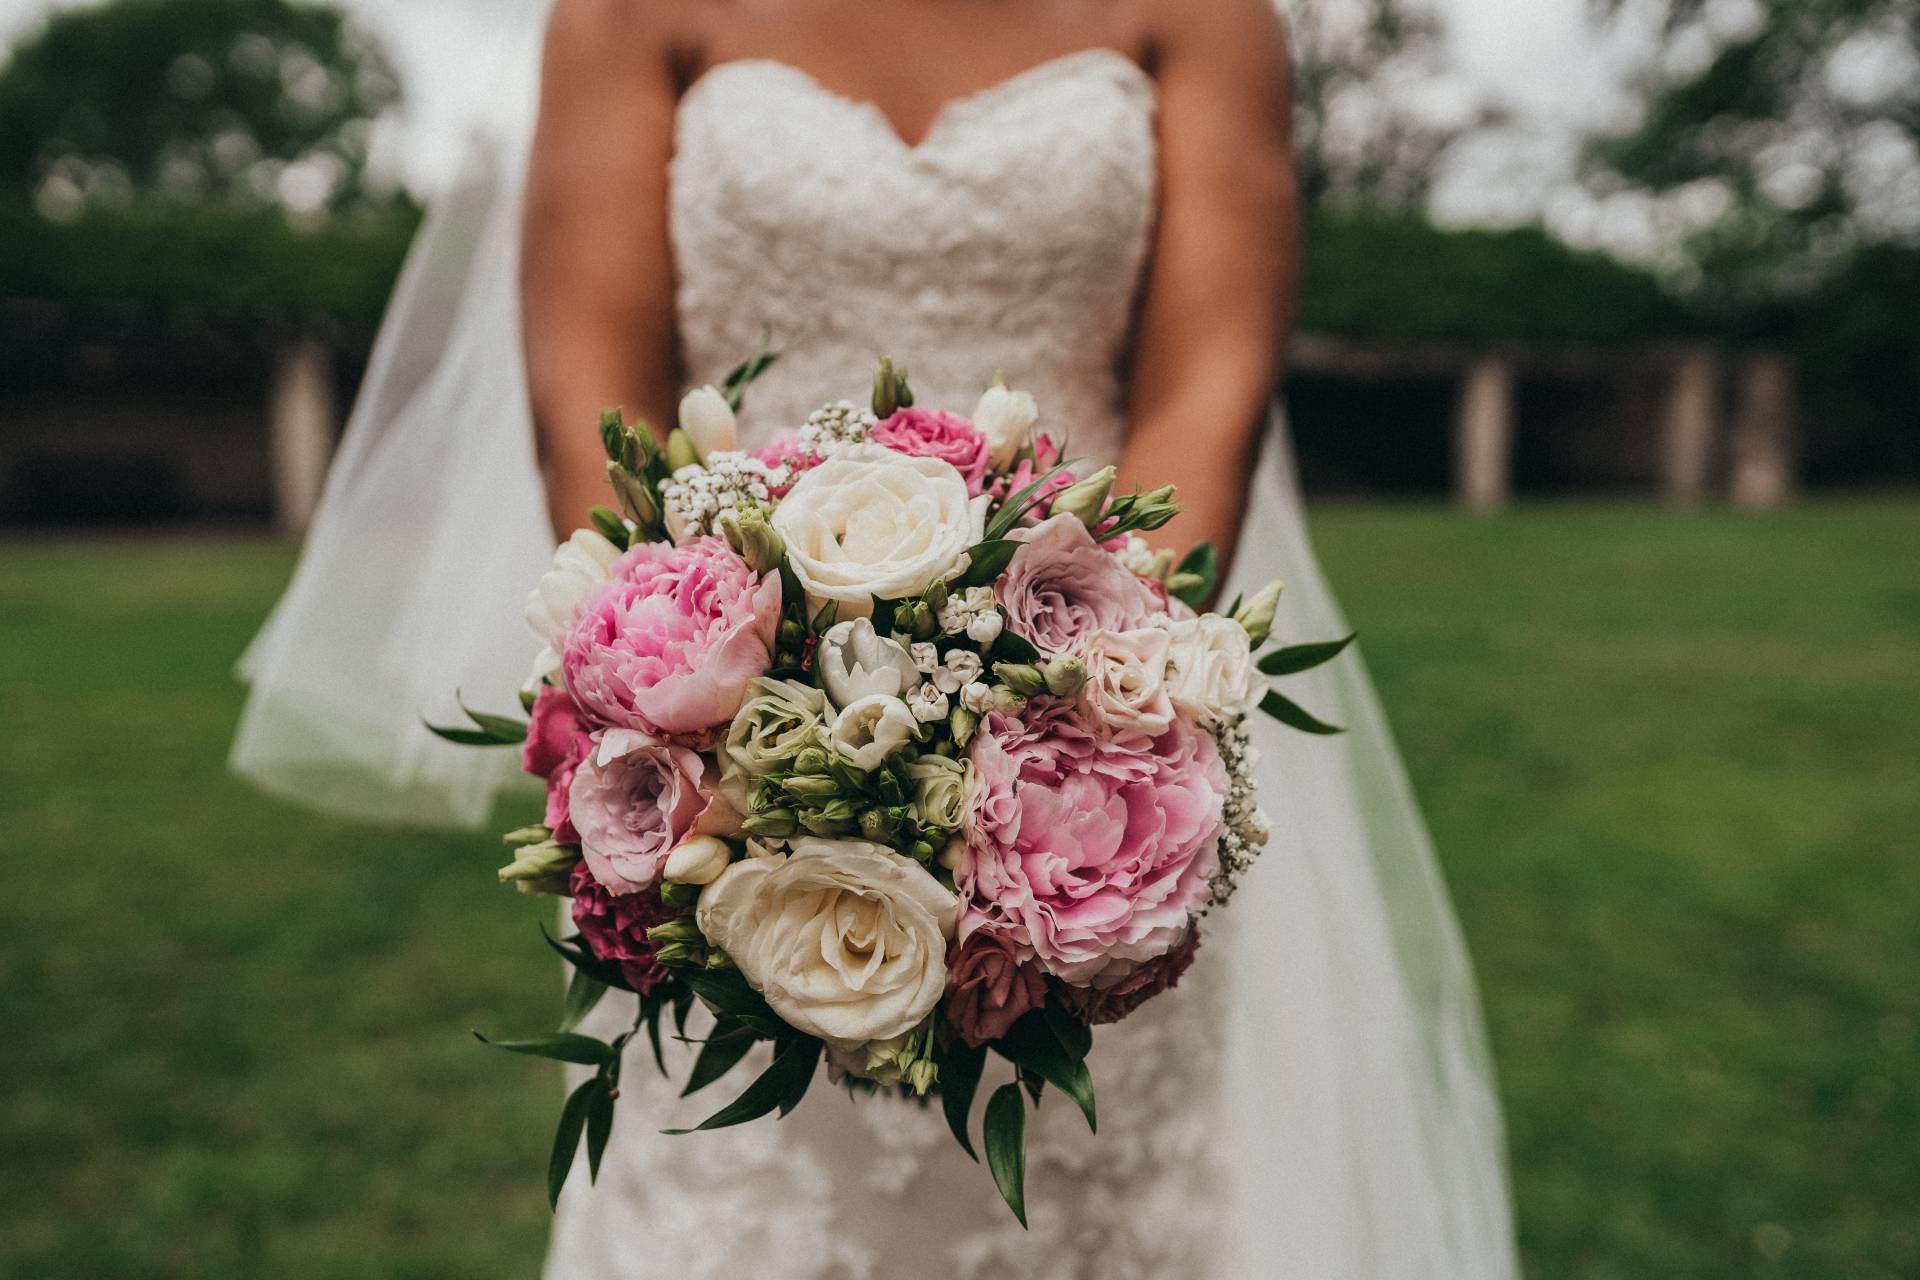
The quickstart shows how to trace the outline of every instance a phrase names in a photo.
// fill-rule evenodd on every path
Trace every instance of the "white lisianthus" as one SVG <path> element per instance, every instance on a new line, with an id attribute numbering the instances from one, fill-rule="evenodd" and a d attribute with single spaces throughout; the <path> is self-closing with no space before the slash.
<path id="1" fill-rule="evenodd" d="M 688 392 L 679 405 L 679 424 L 703 461 L 716 452 L 731 451 L 737 448 L 737 425 L 735 413 L 723 394 L 710 385 Z"/>
<path id="2" fill-rule="evenodd" d="M 950 704 L 948 695 L 932 682 L 919 684 L 909 695 L 906 700 L 915 720 L 921 723 L 932 723 L 945 720 L 949 714 Z"/>
<path id="3" fill-rule="evenodd" d="M 978 680 L 982 673 L 984 665 L 980 655 L 968 650 L 954 649 L 947 652 L 941 665 L 929 673 L 934 684 L 944 693 L 952 695 L 959 692 L 963 687 Z"/>
<path id="4" fill-rule="evenodd" d="M 696 913 L 701 933 L 731 957 L 746 980 L 786 1022 L 842 1053 L 908 1033 L 939 1004 L 946 982 L 945 953 L 957 920 L 959 900 L 916 862 L 874 843 L 803 837 L 794 841 L 789 858 L 753 858 L 734 863 L 703 892 Z"/>
<path id="5" fill-rule="evenodd" d="M 610 566 L 623 553 L 596 530 L 579 529 L 557 548 L 551 565 L 528 599 L 525 615 L 532 632 L 557 654 L 585 596 L 610 579 Z M 536 675 L 552 674 L 537 667 Z M 558 670 L 557 658 L 552 670 Z"/>
<path id="6" fill-rule="evenodd" d="M 920 670 L 909 650 L 893 639 L 879 635 L 869 618 L 861 617 L 837 623 L 820 638 L 816 653 L 816 670 L 828 697 L 836 707 L 844 707 L 874 694 L 900 698 L 920 681 Z"/>
<path id="7" fill-rule="evenodd" d="M 1091 725 L 1112 737 L 1131 735 L 1157 737 L 1170 727 L 1175 713 L 1165 684 L 1171 643 L 1170 631 L 1152 627 L 1123 632 L 1097 631 L 1088 636 L 1081 651 L 1088 677 L 1077 693 L 1077 704 L 1083 718 Z"/>
<path id="8" fill-rule="evenodd" d="M 864 444 L 850 447 L 804 474 L 775 510 L 771 521 L 787 546 L 789 564 L 816 609 L 836 600 L 844 617 L 869 617 L 874 597 L 900 599 L 920 594 L 934 581 L 947 575 L 968 549 L 982 538 L 987 497 L 970 498 L 961 473 L 940 459 L 907 456 L 878 445 Z"/>
<path id="9" fill-rule="evenodd" d="M 665 864 L 664 877 L 668 882 L 689 885 L 706 885 L 717 879 L 732 861 L 732 849 L 725 841 L 710 835 L 694 835 L 684 841 L 671 852 Z"/>
<path id="10" fill-rule="evenodd" d="M 830 742 L 835 751 L 863 771 L 870 772 L 914 739 L 918 722 L 907 704 L 899 698 L 886 695 L 873 695 L 853 702 L 840 711 L 829 733 Z"/>
<path id="11" fill-rule="evenodd" d="M 1268 686 L 1256 665 L 1245 628 L 1231 619 L 1214 614 L 1185 619 L 1168 619 L 1163 625 L 1169 638 L 1165 679 L 1166 690 L 1176 708 L 1207 728 L 1215 727 L 1256 709 Z"/>
<path id="12" fill-rule="evenodd" d="M 991 449 L 991 465 L 997 470 L 1005 470 L 1012 466 L 1021 450 L 1028 444 L 1039 417 L 1038 407 L 1032 394 L 998 385 L 988 389 L 977 403 L 972 420 L 974 425 L 986 438 Z"/>

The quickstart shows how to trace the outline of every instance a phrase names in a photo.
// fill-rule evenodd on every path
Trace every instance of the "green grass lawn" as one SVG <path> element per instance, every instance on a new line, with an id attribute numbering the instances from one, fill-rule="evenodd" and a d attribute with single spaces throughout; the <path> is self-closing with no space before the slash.
<path id="1" fill-rule="evenodd" d="M 1357 625 L 1429 812 L 1482 977 L 1509 1116 L 1524 1252 L 1535 1277 L 1915 1277 L 1920 1259 L 1920 506 L 1822 505 L 1767 519 L 1613 507 L 1536 509 L 1484 520 L 1428 509 L 1335 508 L 1315 521 L 1321 551 Z M 556 972 L 533 930 L 543 908 L 491 884 L 500 852 L 486 839 L 371 831 L 289 810 L 248 792 L 221 769 L 240 698 L 227 673 L 292 563 L 277 544 L 110 543 L 0 546 L 0 875 L 0 1275 L 28 1277 L 529 1277 L 538 1264 L 546 1215 L 539 1182 L 557 1091 L 545 1064 L 482 1051 L 467 1028 L 528 1029 L 553 1015 Z"/>

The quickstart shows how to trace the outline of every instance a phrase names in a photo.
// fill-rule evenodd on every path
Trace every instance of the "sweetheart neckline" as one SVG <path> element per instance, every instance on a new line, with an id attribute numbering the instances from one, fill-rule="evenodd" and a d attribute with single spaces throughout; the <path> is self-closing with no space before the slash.
<path id="1" fill-rule="evenodd" d="M 889 114 L 877 102 L 835 90 L 803 67 L 772 57 L 746 57 L 720 61 L 702 71 L 684 91 L 676 105 L 676 117 L 713 83 L 727 75 L 754 69 L 771 69 L 791 77 L 820 95 L 867 116 L 883 130 L 902 153 L 913 157 L 931 148 L 953 121 L 968 113 L 1085 61 L 1104 61 L 1118 64 L 1151 98 L 1158 89 L 1152 77 L 1134 58 L 1115 48 L 1101 44 L 1049 58 L 975 90 L 944 100 L 934 113 L 923 135 L 916 141 L 909 141 Z"/>

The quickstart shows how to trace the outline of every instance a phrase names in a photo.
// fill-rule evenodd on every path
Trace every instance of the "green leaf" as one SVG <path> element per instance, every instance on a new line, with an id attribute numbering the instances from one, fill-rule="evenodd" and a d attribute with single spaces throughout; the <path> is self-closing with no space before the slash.
<path id="1" fill-rule="evenodd" d="M 512 1052 L 580 1065 L 597 1066 L 613 1061 L 617 1054 L 613 1046 L 594 1038 L 573 1033 L 559 1032 L 518 1040 L 495 1041 L 474 1030 L 475 1037 L 489 1046 Z"/>
<path id="2" fill-rule="evenodd" d="M 1003 629 L 992 647 L 992 658 L 994 662 L 1005 662 L 1019 664 L 1031 664 L 1037 661 L 1040 655 L 1036 647 L 1029 641 L 1008 629 Z"/>
<path id="3" fill-rule="evenodd" d="M 802 1090 L 811 1080 L 817 1065 L 822 1046 L 820 1041 L 810 1038 L 795 1038 L 784 1041 L 777 1047 L 772 1064 L 734 1101 L 713 1114 L 692 1129 L 669 1129 L 661 1131 L 672 1136 L 738 1125 L 767 1115 L 785 1102 L 798 1083 Z"/>
<path id="4" fill-rule="evenodd" d="M 503 742 L 491 734 L 479 730 L 450 728 L 439 726 L 423 721 L 424 726 L 435 735 L 454 744 L 465 746 L 496 747 L 512 744 Z"/>
<path id="5" fill-rule="evenodd" d="M 474 711 L 460 701 L 460 708 L 479 729 L 491 735 L 497 743 L 524 743 L 530 728 L 529 723 L 508 717 Z"/>
<path id="6" fill-rule="evenodd" d="M 742 1025 L 736 1024 L 726 1031 L 727 1019 L 716 1026 L 716 1034 L 707 1040 L 696 1060 L 681 1096 L 689 1096 L 723 1077 L 758 1043 L 759 1038 Z"/>
<path id="7" fill-rule="evenodd" d="M 818 1061 L 823 1048 L 821 1042 L 809 1039 L 805 1048 L 799 1052 L 794 1065 L 787 1078 L 787 1086 L 780 1099 L 778 1106 L 779 1117 L 784 1118 L 797 1108 L 809 1090 L 816 1073 Z"/>
<path id="8" fill-rule="evenodd" d="M 1177 566 L 1176 573 L 1189 573 L 1198 576 L 1200 580 L 1197 584 L 1172 594 L 1191 607 L 1200 608 L 1216 589 L 1219 581 L 1219 565 L 1217 552 L 1211 543 L 1203 541 L 1192 549 Z"/>
<path id="9" fill-rule="evenodd" d="M 987 1051 L 985 1046 L 971 1047 L 956 1039 L 940 1058 L 938 1066 L 942 1106 L 950 1129 L 965 1152 L 977 1162 L 979 1158 L 970 1139 L 969 1131 L 970 1111 L 984 1067 Z"/>
<path id="10" fill-rule="evenodd" d="M 1025 1104 L 1018 1085 L 1008 1084 L 996 1089 L 987 1106 L 984 1121 L 984 1142 L 988 1166 L 1003 1197 L 1024 1229 L 1027 1225 L 1024 1197 L 1025 1157 Z"/>
<path id="11" fill-rule="evenodd" d="M 958 580 L 957 587 L 964 588 L 990 585 L 1000 576 L 1021 544 L 1010 539 L 994 539 L 978 543 L 969 550 L 970 563 L 967 572 Z"/>
<path id="12" fill-rule="evenodd" d="M 883 636 L 890 634 L 899 602 L 874 596 L 872 602 L 871 621 L 876 631 Z"/>
<path id="13" fill-rule="evenodd" d="M 736 969 L 712 970 L 686 970 L 683 975 L 688 985 L 698 997 L 718 1014 L 727 1016 L 764 1035 L 774 1035 L 786 1030 L 785 1025 Z M 678 1028 L 684 1033 L 684 1023 Z"/>
<path id="14" fill-rule="evenodd" d="M 1275 691 L 1269 690 L 1260 704 L 1261 710 L 1288 726 L 1307 733 L 1319 735 L 1333 735 L 1345 732 L 1343 728 L 1331 725 L 1319 720 L 1297 704 Z"/>
<path id="15" fill-rule="evenodd" d="M 1097 1120 L 1092 1080 L 1084 1061 L 1056 1034 L 1044 1012 L 1034 1011 L 1023 1016 L 995 1046 L 1025 1073 L 1050 1083 L 1072 1098 L 1081 1109 L 1092 1131 L 1097 1131 Z"/>
<path id="16" fill-rule="evenodd" d="M 1266 675 L 1278 677 L 1296 674 L 1319 667 L 1339 656 L 1357 637 L 1352 634 L 1337 641 L 1303 644 L 1285 647 L 1267 654 L 1258 661 L 1259 670 Z"/>
<path id="17" fill-rule="evenodd" d="M 589 518 L 595 530 L 620 550 L 628 549 L 631 536 L 624 522 L 616 512 L 604 506 L 596 506 L 589 511 Z"/>
<path id="18" fill-rule="evenodd" d="M 983 537 L 987 540 L 1001 539 L 1018 521 L 1033 504 L 1041 490 L 1052 478 L 1078 461 L 1078 459 L 1060 461 L 1029 484 L 1009 497 L 985 528 Z"/>
<path id="19" fill-rule="evenodd" d="M 615 962 L 602 960 L 594 956 L 578 935 L 562 940 L 555 940 L 542 923 L 540 927 L 543 938 L 549 946 L 576 970 L 590 975 L 608 987 L 618 990 L 630 992 L 634 989 L 626 981 Z"/>
<path id="20" fill-rule="evenodd" d="M 771 331 L 763 333 L 759 346 L 749 358 L 729 372 L 721 385 L 730 406 L 737 412 L 742 406 L 746 388 L 780 359 L 780 354 L 771 350 Z"/>
<path id="21" fill-rule="evenodd" d="M 609 989 L 606 984 L 587 972 L 576 970 L 568 986 L 559 1031 L 572 1032 L 591 1013 Z"/>
<path id="22" fill-rule="evenodd" d="M 596 1086 L 605 1087 L 598 1076 L 580 1085 L 566 1100 L 556 1132 L 548 1169 L 548 1192 L 550 1208 L 557 1208 L 557 1201 L 571 1170 L 575 1153 L 578 1147 Z"/>
<path id="23" fill-rule="evenodd" d="M 663 1078 L 670 1077 L 664 1059 L 660 1025 L 660 1019 L 665 1005 L 657 1005 L 650 1010 L 645 1023 L 653 1056 L 656 1066 Z"/>
<path id="24" fill-rule="evenodd" d="M 590 1097 L 586 1119 L 586 1139 L 591 1183 L 597 1184 L 597 1178 L 603 1155 L 610 1136 L 614 1113 L 614 1100 L 611 1087 L 605 1076 L 595 1076 L 588 1084 L 596 1087 Z"/>
<path id="25" fill-rule="evenodd" d="M 1091 1050 L 1094 1038 L 1091 1026 L 1056 999 L 1046 1004 L 1044 1014 L 1048 1027 L 1073 1061 L 1083 1061 Z"/>

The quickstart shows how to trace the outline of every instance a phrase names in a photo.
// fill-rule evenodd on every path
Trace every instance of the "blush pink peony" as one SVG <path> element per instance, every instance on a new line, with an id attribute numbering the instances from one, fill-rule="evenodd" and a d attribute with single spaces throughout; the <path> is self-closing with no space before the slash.
<path id="1" fill-rule="evenodd" d="M 599 960 L 616 962 L 624 979 L 637 993 L 646 994 L 668 979 L 670 971 L 656 959 L 655 947 L 646 934 L 651 927 L 667 923 L 681 913 L 665 905 L 656 893 L 614 896 L 595 880 L 585 863 L 574 866 L 570 886 L 572 919 L 589 951 Z"/>
<path id="2" fill-rule="evenodd" d="M 1103 739 L 1079 721 L 1066 703 L 1038 698 L 1022 717 L 988 715 L 969 752 L 975 771 L 975 812 L 969 842 L 956 870 L 956 883 L 971 909 L 1003 928 L 1013 943 L 1031 950 L 1048 972 L 1074 985 L 1111 984 L 1131 969 L 1176 947 L 1186 937 L 1193 914 L 1206 903 L 1217 864 L 1228 777 L 1212 737 L 1180 721 L 1156 738 Z"/>
<path id="3" fill-rule="evenodd" d="M 1144 626 L 1155 603 L 1138 578 L 1095 542 L 1080 519 L 1069 514 L 1060 514 L 1014 536 L 1022 541 L 995 590 L 1014 631 L 1049 656 L 1072 654 L 1096 631 L 1125 632 Z"/>
<path id="4" fill-rule="evenodd" d="M 1045 974 L 1016 944 L 1004 929 L 977 918 L 960 924 L 961 941 L 948 954 L 948 991 L 943 1004 L 948 1023 L 965 1042 L 976 1047 L 1004 1036 L 1020 1017 L 1046 1002 Z"/>
<path id="5" fill-rule="evenodd" d="M 599 736 L 590 755 L 580 764 L 568 793 L 569 814 L 579 834 L 583 858 L 596 880 L 614 895 L 629 894 L 656 886 L 671 851 L 693 831 L 710 804 L 701 784 L 711 781 L 704 759 L 690 749 L 654 741 L 632 730 L 608 730 Z"/>
<path id="6" fill-rule="evenodd" d="M 991 459 L 991 446 L 985 435 L 964 418 L 940 411 L 920 408 L 904 408 L 873 427 L 868 438 L 873 442 L 907 455 L 937 458 L 952 465 L 966 481 L 969 495 L 982 493 Z"/>
<path id="7" fill-rule="evenodd" d="M 568 794 L 579 764 L 593 748 L 591 728 L 565 689 L 543 685 L 536 699 L 522 755 L 522 770 L 547 781 L 545 824 L 559 844 L 578 844 L 579 837 L 568 816 Z"/>
<path id="8" fill-rule="evenodd" d="M 678 547 L 650 543 L 635 547 L 613 563 L 610 581 L 585 599 L 561 649 L 565 683 L 583 710 L 602 724 L 670 737 L 698 737 L 728 723 L 742 702 L 748 683 L 770 667 L 781 605 L 780 579 L 773 573 L 761 579 L 719 538 L 705 536 Z"/>

